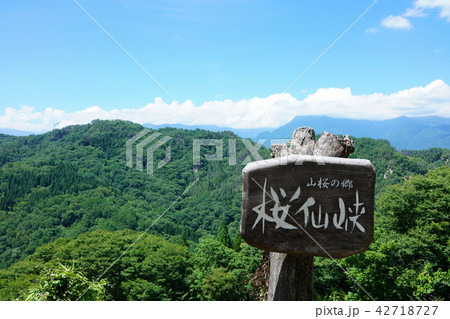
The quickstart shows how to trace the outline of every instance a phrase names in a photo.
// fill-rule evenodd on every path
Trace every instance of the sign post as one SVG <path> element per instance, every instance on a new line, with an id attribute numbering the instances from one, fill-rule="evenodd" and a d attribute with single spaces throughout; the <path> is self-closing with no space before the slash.
<path id="1" fill-rule="evenodd" d="M 245 241 L 251 245 L 270 252 L 270 268 L 268 300 L 313 300 L 313 256 L 340 258 L 363 252 L 368 248 L 373 236 L 373 222 L 375 171 L 370 161 L 366 160 L 345 158 L 353 151 L 353 143 L 347 138 L 341 139 L 335 135 L 325 132 L 316 144 L 314 137 L 314 130 L 304 127 L 295 131 L 289 146 L 273 146 L 275 158 L 267 160 L 249 163 L 243 170 L 243 197 L 241 223 L 241 235 Z M 330 157 L 326 154 L 340 157 Z"/>

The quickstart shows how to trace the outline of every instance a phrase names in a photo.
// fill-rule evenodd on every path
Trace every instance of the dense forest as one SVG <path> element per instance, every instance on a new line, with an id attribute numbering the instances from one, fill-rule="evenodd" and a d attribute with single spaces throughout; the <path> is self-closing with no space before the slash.
<path id="1" fill-rule="evenodd" d="M 241 208 L 241 171 L 245 163 L 254 159 L 240 138 L 230 132 L 215 132 L 166 128 L 151 130 L 171 139 L 154 153 L 155 164 L 166 157 L 165 147 L 170 146 L 171 160 L 151 174 L 126 166 L 126 141 L 142 131 L 143 126 L 123 121 L 95 121 L 90 124 L 65 127 L 40 135 L 17 137 L 0 134 L 0 300 L 259 300 L 265 293 L 252 279 L 261 262 L 261 252 L 243 242 L 238 233 Z M 376 196 L 375 237 L 367 252 L 337 261 L 377 300 L 442 300 L 450 297 L 450 238 L 450 149 L 398 152 L 385 140 L 355 138 L 356 152 L 350 157 L 371 159 L 377 171 Z M 369 298 L 333 261 L 325 258 L 315 258 L 315 285 L 317 300 L 365 300 Z M 216 152 L 215 146 L 201 146 L 201 162 L 193 165 L 193 143 L 194 139 L 219 139 L 223 141 L 223 160 L 207 160 L 205 156 Z M 261 158 L 270 158 L 270 151 L 262 146 L 259 151 Z M 232 158 L 235 150 L 236 165 Z"/>

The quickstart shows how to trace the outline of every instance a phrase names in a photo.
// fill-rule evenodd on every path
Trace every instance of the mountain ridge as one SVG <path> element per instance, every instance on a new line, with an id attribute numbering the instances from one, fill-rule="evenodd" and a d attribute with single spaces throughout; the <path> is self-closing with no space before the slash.
<path id="1" fill-rule="evenodd" d="M 422 150 L 432 148 L 450 148 L 450 119 L 437 116 L 421 117 L 409 117 L 403 116 L 393 119 L 377 121 L 375 120 L 363 120 L 341 119 L 333 118 L 326 116 L 298 116 L 286 124 L 274 130 L 261 133 L 251 139 L 255 141 L 262 139 L 266 140 L 264 144 L 266 147 L 270 145 L 270 139 L 290 139 L 293 131 L 297 128 L 303 126 L 308 126 L 313 127 L 317 135 L 324 131 L 341 135 L 348 134 L 356 138 L 366 137 L 376 139 L 387 139 L 398 150 Z"/>
<path id="2" fill-rule="evenodd" d="M 160 124 L 158 125 L 150 123 L 146 123 L 142 126 L 152 129 L 157 129 L 169 127 L 180 129 L 184 129 L 193 130 L 197 129 L 210 131 L 213 132 L 217 132 L 230 131 L 236 134 L 242 138 L 251 138 L 269 129 L 270 128 L 241 128 L 243 129 L 235 128 L 225 127 L 214 125 L 187 125 L 178 123 L 172 124 Z"/>
<path id="3" fill-rule="evenodd" d="M 211 299 L 205 287 L 220 291 L 225 277 L 233 283 L 224 295 L 214 299 L 232 298 L 242 300 L 250 299 L 246 289 L 260 259 L 258 251 L 239 241 L 239 226 L 242 198 L 242 170 L 249 151 L 233 132 L 215 132 L 166 128 L 151 130 L 134 142 L 140 143 L 154 133 L 170 138 L 164 146 L 170 146 L 170 160 L 150 174 L 145 173 L 145 163 L 152 165 L 144 155 L 142 172 L 126 164 L 127 141 L 144 131 L 142 126 L 131 122 L 96 120 L 89 124 L 69 126 L 39 135 L 17 137 L 0 134 L 0 299 L 7 300 L 19 299 L 47 274 L 52 274 L 58 264 L 71 265 L 91 280 L 98 278 L 105 267 L 117 261 L 117 257 L 137 238 L 145 232 L 149 233 L 106 274 L 109 292 L 113 300 L 184 299 Z M 374 241 L 362 264 L 355 257 L 344 262 L 356 261 L 358 272 L 368 277 L 365 267 L 372 268 L 371 283 L 380 277 L 378 266 L 380 260 L 402 261 L 401 268 L 391 270 L 391 264 L 385 265 L 384 276 L 397 279 L 400 269 L 413 279 L 424 275 L 424 262 L 437 262 L 435 251 L 439 253 L 439 264 L 427 270 L 428 276 L 441 276 L 440 269 L 449 269 L 445 252 L 448 235 L 447 185 L 450 156 L 450 149 L 436 149 L 399 153 L 386 141 L 355 137 L 355 152 L 350 157 L 369 159 L 376 168 L 376 197 L 385 198 L 385 203 L 397 198 L 392 205 L 379 212 L 375 220 L 383 237 Z M 318 292 L 330 300 L 335 297 L 329 287 L 337 287 L 345 293 L 351 290 L 340 276 L 319 275 L 316 281 Z M 214 146 L 202 146 L 200 162 L 193 163 L 193 139 L 217 139 L 223 142 L 223 160 L 208 160 L 216 151 Z M 386 298 L 387 289 L 396 298 L 410 299 L 411 293 L 405 293 L 396 286 L 391 287 L 391 280 L 377 291 L 377 299 Z M 318 260 L 315 266 L 318 274 L 332 274 L 333 270 L 327 262 Z M 167 148 L 160 146 L 154 152 L 155 164 L 167 157 Z M 405 218 L 414 224 L 408 234 L 393 232 L 398 225 L 405 230 Z M 421 193 L 411 193 L 410 182 L 415 178 Z M 262 158 L 270 158 L 270 150 L 263 147 L 257 149 Z M 413 228 L 424 207 L 428 209 L 417 222 L 429 228 Z M 387 214 L 394 209 L 402 214 L 398 220 Z M 235 164 L 230 164 L 230 154 L 236 154 Z M 435 289 L 443 297 L 445 287 Z M 184 287 L 180 285 L 180 278 L 187 278 Z M 235 150 L 230 150 L 231 140 L 235 141 Z M 231 245 L 231 238 L 235 238 L 235 251 Z M 174 291 L 172 295 L 162 295 L 164 291 Z M 429 178 L 422 177 L 432 168 Z M 423 198 L 427 198 L 428 204 L 423 206 Z M 412 198 L 419 206 L 413 207 Z M 153 271 L 158 264 L 161 270 Z M 398 192 L 407 192 L 399 197 Z M 249 266 L 250 259 L 256 262 Z"/>
<path id="4" fill-rule="evenodd" d="M 450 118 L 446 118 L 438 116 L 413 117 L 401 116 L 396 118 L 384 120 L 364 120 L 356 119 L 334 118 L 326 116 L 297 116 L 289 122 L 277 128 L 233 128 L 224 126 L 212 125 L 187 125 L 178 123 L 170 124 L 158 124 L 146 123 L 141 126 L 156 130 L 169 127 L 179 129 L 195 130 L 197 129 L 215 132 L 219 132 L 230 131 L 242 138 L 252 138 L 255 142 L 261 139 L 266 139 L 264 146 L 269 147 L 271 139 L 282 139 L 289 140 L 293 131 L 299 127 L 304 126 L 309 126 L 315 129 L 317 135 L 324 131 L 342 135 L 347 134 L 357 138 L 366 137 L 376 139 L 387 139 L 398 150 L 423 150 L 431 148 L 450 148 Z M 6 128 L 0 128 L 0 134 L 5 134 L 15 136 L 38 135 L 46 132 L 29 132 Z"/>

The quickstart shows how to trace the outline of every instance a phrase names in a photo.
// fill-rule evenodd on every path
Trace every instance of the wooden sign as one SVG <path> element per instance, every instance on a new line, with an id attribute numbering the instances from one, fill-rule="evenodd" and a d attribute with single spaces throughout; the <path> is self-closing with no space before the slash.
<path id="1" fill-rule="evenodd" d="M 241 219 L 241 234 L 244 240 L 251 245 L 268 251 L 339 258 L 363 252 L 368 248 L 373 236 L 374 193 L 375 175 L 374 167 L 369 160 L 301 155 L 290 155 L 288 156 L 249 163 L 243 170 L 243 209 Z"/>

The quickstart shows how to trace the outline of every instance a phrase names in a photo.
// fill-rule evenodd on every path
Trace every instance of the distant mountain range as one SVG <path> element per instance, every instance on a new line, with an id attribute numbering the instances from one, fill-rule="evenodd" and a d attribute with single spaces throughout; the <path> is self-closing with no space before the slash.
<path id="1" fill-rule="evenodd" d="M 354 137 L 367 137 L 377 139 L 386 139 L 398 150 L 418 150 L 427 149 L 435 147 L 446 148 L 450 148 L 450 118 L 445 118 L 436 116 L 422 117 L 408 117 L 404 116 L 392 119 L 379 121 L 371 120 L 337 119 L 324 116 L 297 116 L 293 120 L 277 129 L 260 133 L 252 138 L 256 141 L 260 139 L 266 139 L 266 146 L 271 145 L 270 140 L 283 139 L 289 139 L 296 128 L 303 126 L 308 126 L 314 128 L 316 135 L 320 135 L 324 131 L 341 135 L 348 134 Z"/>
<path id="2" fill-rule="evenodd" d="M 421 117 L 408 117 L 404 116 L 392 119 L 379 121 L 373 120 L 339 119 L 324 116 L 298 116 L 286 124 L 276 129 L 264 128 L 250 128 L 238 129 L 213 125 L 200 125 L 166 124 L 158 125 L 147 123 L 142 126 L 153 129 L 168 127 L 191 130 L 200 129 L 215 132 L 226 131 L 230 131 L 243 138 L 251 138 L 255 141 L 262 139 L 266 139 L 265 146 L 269 146 L 271 143 L 276 143 L 278 139 L 289 140 L 294 130 L 302 126 L 308 126 L 314 128 L 316 135 L 320 135 L 324 131 L 340 135 L 348 134 L 354 137 L 367 137 L 375 139 L 386 139 L 398 150 L 421 150 L 435 147 L 444 148 L 450 148 L 450 118 L 445 118 L 437 116 Z M 14 129 L 0 128 L 0 134 L 4 134 L 18 136 L 24 136 L 32 134 L 39 134 L 44 133 L 33 133 Z"/>
<path id="3" fill-rule="evenodd" d="M 172 127 L 182 129 L 201 129 L 215 132 L 224 131 L 231 131 L 243 138 L 251 138 L 255 141 L 262 139 L 266 139 L 264 145 L 268 147 L 271 143 L 277 143 L 277 140 L 289 140 L 294 130 L 302 126 L 308 126 L 314 128 L 316 135 L 320 135 L 324 131 L 340 135 L 348 134 L 354 137 L 367 137 L 377 139 L 384 139 L 389 140 L 392 146 L 399 150 L 421 150 L 435 147 L 446 148 L 450 148 L 450 118 L 445 118 L 437 116 L 421 117 L 408 117 L 404 116 L 387 120 L 367 120 L 345 119 L 338 119 L 325 116 L 298 116 L 286 124 L 276 129 L 259 128 L 241 129 L 237 129 L 226 127 L 221 127 L 214 125 L 197 125 L 169 124 L 155 125 L 149 123 L 142 125 L 149 128 L 156 129 L 167 127 Z"/>
<path id="4" fill-rule="evenodd" d="M 181 129 L 185 129 L 192 130 L 198 129 L 216 132 L 226 131 L 230 131 L 243 138 L 252 138 L 263 132 L 270 130 L 270 128 L 249 128 L 239 129 L 227 127 L 221 127 L 214 125 L 195 125 L 173 124 L 164 124 L 158 125 L 147 123 L 142 126 L 152 129 L 157 129 L 161 128 L 170 127 Z"/>
<path id="5" fill-rule="evenodd" d="M 27 136 L 33 134 L 38 134 L 40 133 L 35 133 L 19 130 L 8 128 L 0 128 L 0 134 L 3 134 L 17 136 Z"/>

